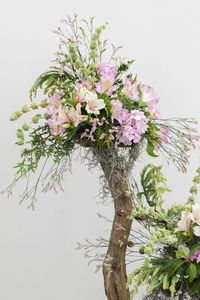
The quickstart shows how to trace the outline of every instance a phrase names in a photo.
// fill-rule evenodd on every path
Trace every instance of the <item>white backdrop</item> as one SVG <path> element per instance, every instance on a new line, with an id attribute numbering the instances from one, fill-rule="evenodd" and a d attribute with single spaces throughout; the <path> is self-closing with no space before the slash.
<path id="1" fill-rule="evenodd" d="M 50 30 L 57 27 L 59 20 L 64 18 L 67 13 L 77 12 L 81 17 L 96 16 L 97 23 L 110 22 L 106 35 L 116 43 L 126 45 L 122 51 L 129 57 L 137 59 L 134 68 L 141 79 L 155 88 L 161 100 L 159 107 L 163 116 L 176 117 L 190 116 L 199 118 L 200 112 L 199 74 L 200 62 L 200 0 L 136 0 L 124 1 L 104 0 L 98 1 L 82 0 L 56 0 L 12 1 L 8 0 L 1 4 L 0 19 L 0 38 L 1 108 L 0 112 L 1 136 L 0 174 L 1 178 L 0 189 L 4 188 L 11 181 L 13 172 L 12 166 L 19 160 L 19 148 L 12 143 L 16 140 L 15 134 L 18 124 L 9 122 L 9 115 L 29 101 L 29 90 L 36 76 L 47 69 L 54 53 L 57 49 L 58 39 Z M 26 209 L 26 205 L 18 206 L 18 196 L 23 187 L 19 186 L 12 198 L 8 199 L 3 195 L 0 196 L 0 300 L 105 300 L 101 273 L 93 275 L 94 267 L 87 268 L 87 260 L 83 259 L 83 253 L 74 251 L 77 240 L 81 241 L 85 237 L 93 239 L 100 236 L 109 226 L 96 217 L 96 212 L 101 212 L 108 216 L 112 217 L 112 206 L 99 206 L 94 198 L 98 190 L 97 174 L 91 174 L 76 160 L 73 167 L 73 176 L 66 175 L 65 192 L 57 195 L 51 194 L 45 195 L 39 193 L 35 212 Z M 190 169 L 186 175 L 179 174 L 173 166 L 168 167 L 164 162 L 164 170 L 173 192 L 165 198 L 169 206 L 173 201 L 185 202 L 190 184 L 190 179 L 199 163 L 199 155 L 197 150 L 192 156 Z M 138 164 L 137 172 L 146 161 L 147 157 L 143 157 Z M 159 164 L 164 161 L 160 158 L 152 161 Z M 141 293 L 133 299 L 143 299 Z"/>

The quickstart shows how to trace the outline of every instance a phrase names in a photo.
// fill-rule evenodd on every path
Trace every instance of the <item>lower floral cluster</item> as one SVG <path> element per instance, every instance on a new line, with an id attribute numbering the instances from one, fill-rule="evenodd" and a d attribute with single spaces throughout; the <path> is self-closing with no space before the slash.
<path id="1" fill-rule="evenodd" d="M 138 292 L 138 287 L 142 284 L 147 284 L 150 295 L 149 300 L 151 296 L 159 291 L 164 295 L 168 295 L 169 299 L 196 299 L 196 295 L 200 292 L 200 205 L 195 203 L 195 196 L 197 193 L 200 182 L 200 167 L 196 175 L 193 180 L 194 185 L 190 189 L 190 195 L 187 202 L 183 205 L 174 205 L 168 209 L 164 209 L 162 205 L 158 200 L 162 198 L 159 194 L 155 203 L 149 202 L 152 198 L 148 198 L 148 181 L 145 182 L 144 170 L 142 177 L 143 192 L 147 195 L 146 201 L 152 206 L 149 209 L 141 204 L 135 209 L 132 212 L 131 218 L 135 219 L 143 224 L 150 235 L 148 239 L 148 243 L 144 243 L 139 253 L 143 253 L 145 261 L 141 267 L 133 271 L 129 276 L 128 284 L 130 285 L 135 282 L 134 287 L 130 294 L 133 295 Z M 155 183 L 151 182 L 151 188 L 156 187 L 154 191 L 163 190 L 159 184 L 157 179 Z M 158 174 L 150 172 L 156 179 Z M 188 293 L 188 298 L 182 297 Z M 160 183 L 164 182 L 161 176 Z"/>

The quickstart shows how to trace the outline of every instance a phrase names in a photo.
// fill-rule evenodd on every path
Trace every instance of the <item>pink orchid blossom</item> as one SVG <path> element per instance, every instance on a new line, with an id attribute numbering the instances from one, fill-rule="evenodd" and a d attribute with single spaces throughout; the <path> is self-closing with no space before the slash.
<path id="1" fill-rule="evenodd" d="M 179 231 L 188 232 L 190 228 L 191 216 L 189 213 L 190 212 L 183 211 L 185 212 L 182 212 L 181 220 L 177 223 L 177 226 L 176 231 Z"/>
<path id="2" fill-rule="evenodd" d="M 143 85 L 145 86 L 141 87 L 142 95 L 142 100 L 147 103 L 150 104 L 155 104 L 159 102 L 159 99 L 153 88 L 147 85 Z"/>
<path id="3" fill-rule="evenodd" d="M 126 120 L 128 116 L 128 111 L 127 109 L 123 109 L 122 107 L 122 103 L 121 101 L 117 99 L 118 100 L 112 100 L 111 102 L 112 106 L 111 110 L 112 114 L 111 119 L 113 124 L 114 119 L 116 119 L 121 125 L 122 123 L 122 122 Z"/>
<path id="4" fill-rule="evenodd" d="M 76 106 L 76 107 L 77 108 L 71 107 L 68 115 L 70 119 L 76 128 L 81 122 L 82 122 L 88 119 L 88 116 L 84 115 L 81 114 L 81 105 L 79 102 Z"/>
<path id="5" fill-rule="evenodd" d="M 135 101 L 139 100 L 139 92 L 137 88 L 138 86 L 138 84 L 137 79 L 132 85 L 133 79 L 131 78 L 126 77 L 125 80 L 125 85 L 124 90 L 125 88 L 125 92 L 129 97 L 129 98 Z"/>

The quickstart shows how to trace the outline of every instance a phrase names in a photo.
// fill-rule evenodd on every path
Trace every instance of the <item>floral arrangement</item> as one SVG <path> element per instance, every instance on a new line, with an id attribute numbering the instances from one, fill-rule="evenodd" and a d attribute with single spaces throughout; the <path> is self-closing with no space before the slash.
<path id="1" fill-rule="evenodd" d="M 149 285 L 148 292 L 153 294 L 152 298 L 147 296 L 145 299 L 166 299 L 159 297 L 160 290 L 169 299 L 196 299 L 194 295 L 200 293 L 200 205 L 195 203 L 195 196 L 197 193 L 200 182 L 200 168 L 197 169 L 197 174 L 193 180 L 194 185 L 190 188 L 190 195 L 187 202 L 183 205 L 174 204 L 170 209 L 164 209 L 162 205 L 162 194 L 166 191 L 171 191 L 167 188 L 165 180 L 160 173 L 160 167 L 148 166 L 142 171 L 141 182 L 144 191 L 138 195 L 140 199 L 145 195 L 149 208 L 140 202 L 138 206 L 132 210 L 131 218 L 135 219 L 143 223 L 146 233 L 148 232 L 148 242 L 144 241 L 144 245 L 140 249 L 141 255 L 145 256 L 145 260 L 142 266 L 133 271 L 129 276 L 129 286 L 135 279 L 135 284 L 132 293 L 132 297 L 138 290 L 138 286 L 145 283 Z M 149 199 L 149 192 L 150 186 L 153 186 L 153 196 L 155 200 L 153 202 L 151 196 Z M 147 176 L 151 173 L 153 176 L 153 180 Z M 164 185 L 160 186 L 161 181 Z"/>
<path id="2" fill-rule="evenodd" d="M 160 152 L 168 162 L 172 161 L 179 171 L 185 172 L 189 161 L 189 152 L 195 145 L 199 138 L 195 127 L 198 122 L 192 118 L 162 118 L 156 106 L 159 101 L 158 96 L 153 87 L 148 84 L 140 82 L 137 74 L 130 71 L 133 60 L 128 60 L 119 56 L 117 51 L 121 48 L 109 43 L 107 39 L 102 39 L 102 34 L 107 24 L 95 27 L 93 16 L 88 20 L 83 19 L 79 20 L 78 15 L 61 20 L 61 25 L 55 32 L 60 38 L 59 48 L 52 65 L 49 70 L 41 74 L 35 81 L 30 91 L 31 102 L 12 114 L 9 120 L 16 121 L 26 114 L 30 113 L 30 121 L 25 122 L 17 131 L 17 139 L 16 144 L 22 147 L 21 160 L 15 167 L 17 171 L 13 181 L 6 190 L 8 195 L 12 194 L 13 189 L 20 179 L 26 179 L 26 185 L 20 201 L 29 200 L 29 207 L 34 209 L 38 189 L 41 182 L 43 192 L 61 189 L 65 172 L 71 169 L 72 156 L 78 149 L 84 152 L 82 159 L 87 162 L 89 168 L 100 166 L 102 174 L 101 179 L 102 192 L 101 196 L 104 202 L 107 196 L 112 196 L 115 204 L 115 213 L 110 238 L 98 240 L 98 245 L 107 249 L 106 254 L 99 255 L 96 259 L 102 262 L 105 285 L 105 291 L 108 299 L 130 299 L 129 291 L 126 285 L 127 281 L 125 257 L 127 253 L 131 255 L 135 253 L 131 248 L 137 243 L 129 240 L 129 236 L 135 237 L 130 228 L 134 219 L 143 224 L 152 235 L 148 244 L 140 248 L 140 252 L 147 255 L 144 265 L 129 276 L 129 285 L 136 276 L 136 285 L 132 293 L 136 292 L 139 285 L 144 281 L 151 282 L 150 289 L 158 288 L 164 279 L 163 289 L 170 289 L 172 295 L 176 292 L 177 282 L 183 283 L 183 289 L 187 287 L 193 292 L 197 290 L 199 252 L 197 236 L 200 232 L 195 215 L 199 209 L 195 206 L 191 209 L 190 204 L 196 191 L 196 187 L 191 190 L 192 196 L 188 203 L 183 206 L 174 206 L 167 211 L 162 207 L 163 193 L 169 190 L 163 177 L 160 172 L 160 167 L 149 165 L 144 169 L 141 179 L 142 191 L 140 191 L 131 174 L 134 164 L 143 147 L 151 157 L 157 157 Z M 40 168 L 40 173 L 34 184 L 30 187 L 30 175 Z M 39 89 L 42 89 L 42 99 L 33 101 Z M 180 250 L 180 245 L 190 248 L 190 254 Z M 88 254 L 93 245 L 89 241 L 85 248 Z M 143 205 L 143 197 L 150 207 L 149 211 Z M 140 241 L 136 244 L 141 246 L 141 238 L 145 234 L 138 232 Z M 184 269 L 178 282 L 178 273 L 181 267 Z M 156 246 L 161 241 L 165 243 L 161 249 Z M 170 274 L 166 273 L 168 269 L 168 258 L 170 266 Z M 186 273 L 189 272 L 189 279 L 185 279 Z M 157 258 L 151 257 L 155 251 Z M 159 258 L 159 252 L 165 256 Z M 43 166 L 38 166 L 41 161 Z M 49 160 L 52 164 L 49 168 Z M 79 243 L 78 248 L 83 247 Z"/>
<path id="3" fill-rule="evenodd" d="M 29 123 L 25 123 L 17 131 L 17 145 L 22 146 L 27 145 L 21 153 L 22 161 L 16 165 L 17 171 L 14 182 L 8 189 L 9 195 L 12 191 L 13 187 L 19 179 L 26 177 L 37 169 L 40 159 L 44 157 L 48 158 L 52 157 L 55 164 L 44 178 L 55 178 L 44 186 L 44 191 L 51 189 L 57 190 L 61 185 L 61 181 L 63 174 L 62 170 L 70 169 L 69 159 L 73 151 L 77 146 L 92 143 L 97 145 L 101 149 L 105 147 L 109 148 L 116 147 L 130 147 L 142 140 L 147 140 L 147 152 L 152 156 L 158 156 L 154 152 L 160 150 L 168 160 L 172 159 L 179 169 L 185 172 L 188 161 L 188 153 L 197 138 L 192 124 L 197 122 L 193 119 L 162 119 L 156 105 L 159 99 L 154 89 L 148 85 L 140 82 L 137 77 L 128 71 L 133 61 L 128 61 L 116 55 L 119 48 L 112 44 L 111 58 L 102 59 L 108 43 L 108 40 L 101 40 L 101 34 L 107 24 L 94 28 L 94 18 L 78 20 L 77 14 L 62 21 L 64 29 L 59 28 L 55 32 L 60 38 L 59 50 L 56 54 L 56 58 L 49 70 L 38 77 L 30 91 L 31 101 L 30 105 L 25 105 L 10 116 L 10 120 L 14 121 L 30 111 L 37 111 L 44 108 L 44 113 L 36 113 Z M 28 186 L 22 196 L 22 201 L 26 199 L 32 199 L 30 206 L 33 208 L 38 184 L 29 191 Z M 32 100 L 40 87 L 47 96 L 38 103 Z M 175 139 L 177 147 L 173 147 Z"/>

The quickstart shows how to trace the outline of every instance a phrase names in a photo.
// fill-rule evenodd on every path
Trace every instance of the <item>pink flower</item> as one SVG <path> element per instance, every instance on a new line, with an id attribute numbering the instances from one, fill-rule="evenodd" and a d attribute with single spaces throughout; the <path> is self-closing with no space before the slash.
<path id="1" fill-rule="evenodd" d="M 76 108 L 72 107 L 70 108 L 69 115 L 70 120 L 71 120 L 75 127 L 76 127 L 82 122 L 86 120 L 87 120 L 88 116 L 84 115 L 81 114 L 81 105 L 79 102 L 76 106 Z"/>
<path id="2" fill-rule="evenodd" d="M 109 75 L 105 75 L 101 77 L 101 82 L 99 82 L 95 85 L 96 89 L 97 92 L 101 94 L 105 92 L 106 92 L 108 96 L 112 96 L 112 93 L 118 89 L 118 87 L 119 86 L 115 85 L 114 86 L 115 78 Z"/>
<path id="3" fill-rule="evenodd" d="M 146 130 L 148 126 L 147 124 L 147 120 L 144 114 L 144 112 L 136 110 L 134 110 L 130 112 L 132 113 L 128 113 L 126 120 L 123 122 L 121 128 L 117 134 L 117 138 L 119 141 L 119 143 L 123 143 L 125 145 L 130 145 L 133 143 L 137 143 L 141 140 L 141 136 Z"/>
<path id="4" fill-rule="evenodd" d="M 49 100 L 50 100 L 50 104 L 48 104 L 47 109 L 47 113 L 50 115 L 54 115 L 58 113 L 58 109 L 61 104 L 61 98 L 59 92 L 57 92 L 52 96 L 51 96 Z"/>
<path id="5" fill-rule="evenodd" d="M 105 92 L 106 92 L 108 96 L 112 96 L 113 92 L 117 90 L 119 87 L 116 85 L 114 85 L 115 81 L 115 76 L 116 78 L 117 72 L 116 67 L 110 64 L 106 63 L 100 63 L 98 66 L 97 70 L 98 70 L 101 76 L 101 81 L 99 82 L 95 85 L 96 89 L 97 92 L 101 94 Z"/>
<path id="6" fill-rule="evenodd" d="M 191 215 L 187 212 L 185 211 L 183 212 L 182 213 L 181 220 L 177 223 L 177 227 L 176 231 L 181 231 L 188 232 L 190 228 Z"/>
<path id="7" fill-rule="evenodd" d="M 87 103 L 86 108 L 86 110 L 88 113 L 92 113 L 97 115 L 101 112 L 99 111 L 105 107 L 105 105 L 104 100 L 102 99 L 98 99 L 97 94 L 94 92 L 90 91 L 89 90 L 85 96 L 85 102 Z"/>
<path id="8" fill-rule="evenodd" d="M 169 130 L 164 126 L 163 125 L 160 129 L 159 133 L 158 131 L 159 138 L 160 136 L 160 140 L 159 143 L 156 144 L 155 149 L 157 151 L 159 150 L 163 143 L 166 144 L 168 143 Z"/>
<path id="9" fill-rule="evenodd" d="M 63 106 L 60 106 L 58 109 L 58 114 L 56 115 L 52 115 L 52 117 L 48 120 L 48 124 L 51 129 L 50 130 L 50 131 L 52 135 L 56 135 L 60 134 L 64 132 L 64 127 L 62 127 L 66 124 L 69 124 L 70 122 L 69 116 L 67 115 Z"/>
<path id="10" fill-rule="evenodd" d="M 159 102 L 159 99 L 153 88 L 147 85 L 145 85 L 141 88 L 142 94 L 142 99 L 143 101 L 148 103 L 150 104 L 154 104 Z"/>
<path id="11" fill-rule="evenodd" d="M 137 88 L 138 86 L 137 79 L 132 85 L 133 79 L 131 78 L 126 77 L 125 80 L 125 85 L 124 90 L 125 88 L 125 92 L 129 97 L 129 98 L 135 101 L 139 100 L 139 92 Z"/>
<path id="12" fill-rule="evenodd" d="M 102 76 L 106 75 L 110 75 L 115 78 L 117 74 L 117 70 L 115 66 L 111 64 L 107 63 L 99 63 L 97 69 L 101 75 Z"/>
<path id="13" fill-rule="evenodd" d="M 149 104 L 148 107 L 148 111 L 150 114 L 150 115 L 153 119 L 157 119 L 162 118 L 160 116 L 160 112 L 151 104 Z"/>
<path id="14" fill-rule="evenodd" d="M 191 219 L 195 222 L 199 224 L 200 224 L 200 205 L 196 204 L 192 206 L 192 212 Z"/>
<path id="15" fill-rule="evenodd" d="M 128 111 L 127 109 L 123 109 L 122 106 L 122 102 L 119 100 L 113 100 L 111 101 L 112 107 L 111 111 L 112 113 L 112 117 L 111 115 L 112 124 L 114 119 L 116 119 L 121 125 L 122 123 L 122 122 L 126 120 L 128 116 Z"/>
<path id="16" fill-rule="evenodd" d="M 200 236 L 200 226 L 194 226 L 193 230 L 195 235 L 198 236 Z"/>
<path id="17" fill-rule="evenodd" d="M 99 138 L 101 140 L 102 139 L 107 135 L 104 133 L 103 132 Z"/>
<path id="18" fill-rule="evenodd" d="M 200 250 L 198 250 L 190 257 L 188 258 L 192 261 L 196 260 L 197 264 L 198 263 L 200 262 Z"/>

